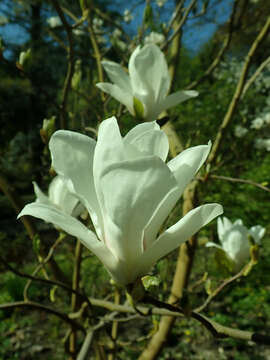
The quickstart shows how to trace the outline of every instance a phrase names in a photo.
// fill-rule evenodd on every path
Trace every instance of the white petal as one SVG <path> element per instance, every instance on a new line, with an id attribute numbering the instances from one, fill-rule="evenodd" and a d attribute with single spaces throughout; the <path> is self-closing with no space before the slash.
<path id="1" fill-rule="evenodd" d="M 71 179 L 75 193 L 79 196 L 81 201 L 89 211 L 94 225 L 100 237 L 103 230 L 103 224 L 94 184 L 93 171 L 93 160 L 96 143 L 94 140 L 87 136 L 71 131 L 60 130 L 55 132 L 51 138 L 49 145 L 52 157 L 52 165 L 58 174 Z"/>
<path id="2" fill-rule="evenodd" d="M 185 91 L 181 90 L 181 91 L 176 92 L 167 96 L 159 105 L 160 109 L 159 110 L 160 112 L 177 105 L 191 98 L 198 96 L 198 92 L 196 91 Z"/>
<path id="3" fill-rule="evenodd" d="M 133 138 L 129 143 L 134 146 L 141 152 L 146 154 L 147 155 L 154 155 L 160 157 L 164 162 L 166 159 L 168 154 L 169 148 L 169 144 L 168 139 L 166 135 L 163 131 L 159 130 L 149 130 Z"/>
<path id="4" fill-rule="evenodd" d="M 187 240 L 204 226 L 216 217 L 222 214 L 223 210 L 222 206 L 218 204 L 207 204 L 196 208 L 192 210 L 179 221 L 174 225 L 165 231 L 146 251 L 143 255 L 142 259 L 144 263 L 146 268 L 148 268 L 150 264 L 154 264 L 157 260 L 166 255 L 173 250 L 183 243 Z"/>
<path id="5" fill-rule="evenodd" d="M 265 233 L 266 229 L 259 225 L 258 225 L 251 227 L 249 230 L 250 235 L 253 237 L 256 244 L 260 244 L 261 240 Z"/>
<path id="6" fill-rule="evenodd" d="M 163 96 L 164 97 L 168 92 L 170 84 L 170 78 L 166 61 L 164 55 L 160 50 L 159 47 L 153 44 L 149 44 L 141 48 L 137 47 L 130 57 L 129 64 L 129 71 L 131 83 L 134 95 L 143 95 L 147 94 L 152 97 L 154 102 L 158 99 Z M 163 94 L 161 97 L 160 92 Z"/>
<path id="7" fill-rule="evenodd" d="M 167 164 L 174 175 L 178 183 L 179 189 L 179 196 L 182 194 L 185 188 L 192 179 L 197 172 L 205 161 L 210 151 L 211 147 L 211 142 L 209 142 L 208 145 L 203 145 L 190 148 L 186 149 L 173 159 Z"/>
<path id="8" fill-rule="evenodd" d="M 58 174 L 50 183 L 48 192 L 49 194 L 49 198 L 52 202 L 53 204 L 57 205 L 65 212 L 70 215 L 72 214 L 74 209 L 75 209 L 79 202 L 79 199 L 77 198 L 72 194 L 71 193 L 68 188 L 66 179 Z"/>
<path id="9" fill-rule="evenodd" d="M 98 256 L 103 263 L 107 266 L 111 266 L 111 262 L 115 261 L 112 255 L 102 242 L 98 240 L 95 234 L 90 230 L 85 227 L 80 221 L 73 217 L 59 210 L 56 206 L 39 203 L 30 203 L 24 207 L 18 216 L 18 218 L 25 215 L 30 215 L 51 223 L 55 225 L 68 233 L 73 236 L 79 238 L 81 242 L 97 256 Z"/>
<path id="10" fill-rule="evenodd" d="M 210 242 L 207 242 L 205 246 L 208 247 L 214 247 L 224 251 L 225 252 L 223 248 L 221 248 L 223 247 L 213 242 L 209 241 Z"/>
<path id="11" fill-rule="evenodd" d="M 119 88 L 128 93 L 132 93 L 129 76 L 128 76 L 127 72 L 125 72 L 122 66 L 117 63 L 110 61 L 102 61 L 102 64 L 107 74 L 112 82 L 112 83 L 116 84 Z"/>
<path id="12" fill-rule="evenodd" d="M 176 181 L 166 165 L 158 157 L 145 157 L 141 159 L 133 161 L 128 161 L 115 164 L 105 170 L 101 177 L 100 184 L 100 202 L 103 207 L 103 213 L 106 232 L 105 236 L 107 245 L 114 254 L 124 261 L 135 265 L 143 250 L 143 232 L 153 213 L 158 205 L 171 190 L 176 188 Z"/>
<path id="13" fill-rule="evenodd" d="M 125 135 L 124 140 L 125 143 L 129 143 L 133 142 L 136 138 L 140 136 L 146 132 L 150 130 L 160 130 L 160 127 L 155 120 L 150 122 L 146 122 L 139 124 L 134 127 Z"/>
<path id="14" fill-rule="evenodd" d="M 133 115 L 136 113 L 134 113 L 133 104 L 133 94 L 124 90 L 118 86 L 114 84 L 102 82 L 103 83 L 97 83 L 96 86 L 104 92 L 107 93 L 118 101 L 126 106 L 129 112 Z"/>
<path id="15" fill-rule="evenodd" d="M 39 202 L 47 204 L 51 204 L 50 199 L 49 201 L 48 195 L 47 197 L 39 187 L 36 182 L 33 182 L 34 190 L 35 194 L 37 198 L 36 197 L 36 202 Z"/>

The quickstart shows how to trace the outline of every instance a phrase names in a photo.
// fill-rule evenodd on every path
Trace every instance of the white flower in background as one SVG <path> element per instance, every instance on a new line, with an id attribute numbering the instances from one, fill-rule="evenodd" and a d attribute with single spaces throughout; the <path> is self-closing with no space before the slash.
<path id="1" fill-rule="evenodd" d="M 184 151 L 165 164 L 169 148 L 168 138 L 155 121 L 139 124 L 122 137 L 119 130 L 116 118 L 113 117 L 102 122 L 99 129 L 97 142 L 88 136 L 69 131 L 61 130 L 54 133 L 49 143 L 52 159 L 52 165 L 57 173 L 69 179 L 68 186 L 87 208 L 95 228 L 96 234 L 74 217 L 49 204 L 37 202 L 26 205 L 19 216 L 31 215 L 54 224 L 68 233 L 76 237 L 101 260 L 116 282 L 124 285 L 132 283 L 138 278 L 146 274 L 156 262 L 176 248 L 214 218 L 224 212 L 220 204 L 206 204 L 192 210 L 176 223 L 158 236 L 159 230 L 186 187 L 205 161 L 211 148 L 211 144 L 193 147 Z"/>
<path id="2" fill-rule="evenodd" d="M 254 144 L 255 148 L 262 150 L 263 149 L 269 151 L 270 151 L 270 139 L 265 139 L 259 138 L 255 140 Z"/>
<path id="3" fill-rule="evenodd" d="M 48 192 L 48 196 L 44 194 L 35 182 L 33 182 L 34 187 L 34 191 L 37 197 L 36 202 L 39 203 L 46 204 L 50 206 L 56 206 L 56 208 L 64 212 L 69 215 L 77 217 L 85 210 L 84 206 L 80 203 L 79 199 L 71 193 L 68 187 L 68 180 L 63 177 L 58 175 L 52 180 L 49 186 Z"/>
<path id="4" fill-rule="evenodd" d="M 243 137 L 244 136 L 245 136 L 248 131 L 248 129 L 244 127 L 240 126 L 242 125 L 237 125 L 234 130 L 234 135 L 239 138 Z"/>
<path id="5" fill-rule="evenodd" d="M 251 126 L 249 127 L 257 130 L 258 130 L 262 128 L 264 124 L 264 122 L 263 118 L 259 117 L 253 120 Z"/>
<path id="6" fill-rule="evenodd" d="M 250 257 L 250 244 L 249 237 L 252 237 L 255 243 L 260 245 L 261 239 L 265 233 L 265 228 L 259 225 L 254 226 L 248 229 L 244 226 L 241 219 L 236 220 L 233 224 L 228 218 L 224 217 L 222 218 L 218 218 L 218 223 L 217 227 L 218 237 L 220 241 L 221 245 L 211 242 L 209 242 L 205 245 L 208 247 L 215 247 L 224 251 L 229 258 L 234 262 L 236 272 L 240 269 Z"/>
<path id="7" fill-rule="evenodd" d="M 160 44 L 165 41 L 165 36 L 163 34 L 155 32 L 151 32 L 148 36 L 145 37 L 144 42 L 145 44 L 149 44 L 151 43 L 159 45 Z"/>
<path id="8" fill-rule="evenodd" d="M 76 28 L 77 29 L 73 29 L 73 34 L 76 36 L 81 36 L 85 35 L 85 33 L 82 29 Z"/>
<path id="9" fill-rule="evenodd" d="M 156 2 L 157 6 L 162 7 L 163 7 L 167 0 L 156 0 Z"/>
<path id="10" fill-rule="evenodd" d="M 159 114 L 163 111 L 184 101 L 199 94 L 195 91 L 178 91 L 167 96 L 170 86 L 171 81 L 166 61 L 164 55 L 158 47 L 152 43 L 143 47 L 138 46 L 132 54 L 128 63 L 129 76 L 120 64 L 110 61 L 102 61 L 102 64 L 108 76 L 112 83 L 100 83 L 96 84 L 101 90 L 109 94 L 117 100 L 125 105 L 131 114 L 139 116 L 146 120 L 151 121 L 157 119 Z"/>
<path id="11" fill-rule="evenodd" d="M 131 10 L 125 9 L 124 11 L 124 15 L 123 17 L 125 22 L 128 23 L 132 21 L 133 20 L 133 16 L 130 11 Z"/>
<path id="12" fill-rule="evenodd" d="M 270 125 L 270 113 L 266 113 L 264 117 L 264 120 L 265 124 Z"/>
<path id="13" fill-rule="evenodd" d="M 111 39 L 112 45 L 116 46 L 117 47 L 122 51 L 126 51 L 127 49 L 127 44 L 123 41 L 121 39 L 122 32 L 117 28 L 113 31 Z"/>
<path id="14" fill-rule="evenodd" d="M 256 138 L 258 139 L 255 139 L 254 144 L 255 148 L 259 149 L 263 149 L 265 146 L 264 139 L 260 138 Z"/>
<path id="15" fill-rule="evenodd" d="M 48 22 L 49 27 L 53 28 L 57 27 L 62 26 L 62 24 L 61 19 L 57 16 L 53 16 L 47 19 L 47 24 Z"/>
<path id="16" fill-rule="evenodd" d="M 265 149 L 268 151 L 270 151 L 270 139 L 265 139 L 264 142 Z"/>
<path id="17" fill-rule="evenodd" d="M 99 18 L 95 17 L 93 19 L 93 28 L 94 32 L 98 33 L 99 32 L 101 31 L 103 24 L 103 20 Z"/>

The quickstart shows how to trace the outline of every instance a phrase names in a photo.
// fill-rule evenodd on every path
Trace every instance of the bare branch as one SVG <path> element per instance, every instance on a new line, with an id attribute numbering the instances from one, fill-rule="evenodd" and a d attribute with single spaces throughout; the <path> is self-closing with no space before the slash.
<path id="1" fill-rule="evenodd" d="M 66 314 L 44 305 L 31 301 L 26 301 L 28 302 L 23 301 L 19 301 L 17 302 L 2 304 L 0 304 L 0 310 L 8 309 L 23 308 L 35 309 L 49 313 L 50 313 L 58 317 L 73 327 L 74 327 L 80 330 L 85 333 L 85 331 L 84 327 L 77 322 L 69 318 Z"/>
<path id="2" fill-rule="evenodd" d="M 251 61 L 257 50 L 269 32 L 270 28 L 270 15 L 266 21 L 265 25 L 262 28 L 260 32 L 253 43 L 246 57 L 245 63 L 244 63 L 241 75 L 239 80 L 234 94 L 223 121 L 218 131 L 217 136 L 211 150 L 210 154 L 208 158 L 208 163 L 213 162 L 218 152 L 220 146 L 224 137 L 224 134 L 235 112 L 237 106 L 240 100 L 244 87 L 250 65 L 251 65 Z"/>

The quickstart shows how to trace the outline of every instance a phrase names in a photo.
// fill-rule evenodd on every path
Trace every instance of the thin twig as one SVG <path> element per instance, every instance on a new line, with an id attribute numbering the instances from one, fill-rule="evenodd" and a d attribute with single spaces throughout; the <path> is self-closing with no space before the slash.
<path id="1" fill-rule="evenodd" d="M 185 23 L 190 12 L 192 8 L 195 4 L 197 0 L 191 0 L 181 20 L 176 28 L 174 32 L 166 41 L 166 42 L 161 45 L 161 50 L 165 50 L 169 44 L 177 35 L 181 30 Z"/>
<path id="2" fill-rule="evenodd" d="M 270 189 L 265 186 L 255 182 L 251 180 L 236 178 L 229 177 L 217 175 L 211 175 L 211 174 L 207 177 L 214 179 L 223 180 L 231 182 L 242 183 L 254 186 L 260 189 L 265 191 L 270 192 Z M 199 180 L 203 180 L 204 179 L 200 177 Z"/>
<path id="3" fill-rule="evenodd" d="M 203 304 L 195 309 L 194 311 L 198 313 L 200 312 L 207 307 L 207 306 L 213 299 L 215 297 L 228 285 L 241 277 L 244 273 L 246 269 L 246 267 L 242 268 L 240 272 L 239 272 L 233 276 L 225 280 L 219 285 L 217 289 L 214 290 L 207 298 Z"/>
<path id="4" fill-rule="evenodd" d="M 245 60 L 240 78 L 236 87 L 235 92 L 232 99 L 224 118 L 222 123 L 219 129 L 214 143 L 213 144 L 210 154 L 208 158 L 208 163 L 212 163 L 217 155 L 219 148 L 224 138 L 224 134 L 235 112 L 237 106 L 241 98 L 250 65 L 251 65 L 251 61 L 257 50 L 262 42 L 265 38 L 269 32 L 270 28 L 270 15 L 261 30 L 252 45 L 247 55 Z"/>
<path id="5" fill-rule="evenodd" d="M 270 55 L 266 60 L 265 59 L 257 69 L 255 72 L 246 83 L 243 90 L 241 97 L 242 98 L 243 98 L 250 87 L 256 79 L 261 73 L 264 69 L 270 62 Z"/>
<path id="6" fill-rule="evenodd" d="M 232 38 L 233 32 L 233 25 L 237 7 L 239 0 L 235 0 L 232 11 L 229 21 L 229 28 L 219 52 L 213 61 L 205 71 L 202 76 L 198 79 L 189 84 L 186 88 L 187 89 L 192 89 L 196 87 L 216 69 L 223 57 L 230 44 Z"/>
<path id="7" fill-rule="evenodd" d="M 86 301 L 89 307 L 91 307 L 92 306 L 87 296 L 79 292 L 74 290 L 70 287 L 64 283 L 57 280 L 53 280 L 41 278 L 29 275 L 21 272 L 12 267 L 5 259 L 4 260 L 0 254 L 0 260 L 7 268 L 7 269 L 11 271 L 18 276 L 25 278 L 32 279 L 30 280 L 41 282 L 49 285 L 58 286 L 71 293 L 75 293 L 85 301 Z"/>
<path id="8" fill-rule="evenodd" d="M 45 311 L 48 313 L 54 314 L 56 316 L 60 318 L 67 323 L 73 327 L 75 327 L 85 333 L 85 330 L 83 326 L 77 322 L 69 318 L 66 314 L 47 306 L 31 301 L 20 301 L 16 302 L 3 304 L 0 304 L 0 310 L 8 309 L 23 308 L 36 309 L 41 311 Z"/>
<path id="9" fill-rule="evenodd" d="M 72 28 L 67 21 L 64 14 L 62 9 L 59 4 L 57 0 L 51 0 L 57 13 L 61 20 L 63 24 L 63 26 L 66 32 L 68 41 L 68 67 L 64 83 L 62 98 L 61 107 L 61 114 L 60 112 L 61 118 L 60 117 L 61 123 L 61 128 L 64 129 L 67 127 L 67 113 L 66 109 L 68 98 L 69 92 L 71 88 L 71 84 L 74 71 L 74 66 L 75 60 L 74 56 L 73 41 Z"/>

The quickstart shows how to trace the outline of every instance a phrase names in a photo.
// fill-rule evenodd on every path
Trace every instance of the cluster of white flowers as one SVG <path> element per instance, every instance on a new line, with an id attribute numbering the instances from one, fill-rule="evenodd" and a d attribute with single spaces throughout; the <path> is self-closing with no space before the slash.
<path id="1" fill-rule="evenodd" d="M 133 15 L 131 14 L 130 10 L 126 9 L 124 11 L 123 18 L 126 23 L 130 23 L 133 19 Z"/>
<path id="2" fill-rule="evenodd" d="M 265 228 L 259 225 L 254 226 L 249 229 L 243 225 L 243 223 L 241 219 L 236 220 L 233 224 L 227 217 L 219 218 L 218 219 L 218 228 L 217 226 L 218 235 L 221 245 L 212 242 L 208 242 L 205 246 L 211 247 L 215 247 L 223 251 L 234 264 L 234 270 L 236 271 L 240 270 L 242 266 L 246 263 L 250 256 L 250 246 L 252 245 L 250 239 L 251 238 L 255 244 L 260 244 L 261 240 L 265 233 Z"/>
<path id="3" fill-rule="evenodd" d="M 237 125 L 234 130 L 234 135 L 239 138 L 241 138 L 246 135 L 246 134 L 248 131 L 248 129 L 240 125 Z"/>
<path id="4" fill-rule="evenodd" d="M 165 36 L 163 34 L 152 31 L 149 35 L 145 37 L 144 42 L 146 44 L 150 44 L 150 43 L 158 45 L 162 44 L 165 40 Z"/>
<path id="5" fill-rule="evenodd" d="M 95 33 L 97 42 L 101 44 L 105 44 L 106 42 L 106 37 L 105 39 L 104 34 L 103 25 L 104 23 L 102 19 L 98 17 L 94 17 L 92 22 L 93 30 Z"/>
<path id="6" fill-rule="evenodd" d="M 113 32 L 111 37 L 111 41 L 112 45 L 116 47 L 122 51 L 126 51 L 127 49 L 127 43 L 125 42 L 121 39 L 122 33 L 117 27 Z"/>

